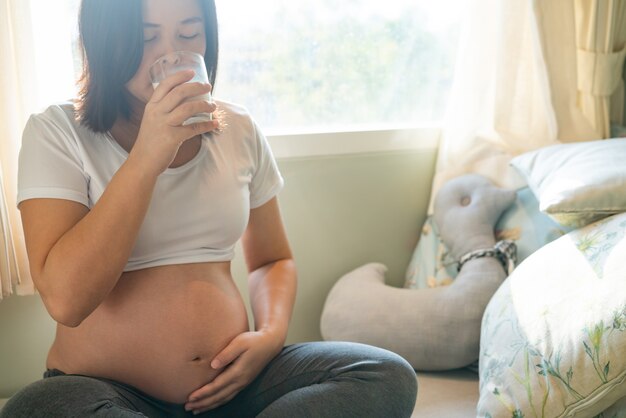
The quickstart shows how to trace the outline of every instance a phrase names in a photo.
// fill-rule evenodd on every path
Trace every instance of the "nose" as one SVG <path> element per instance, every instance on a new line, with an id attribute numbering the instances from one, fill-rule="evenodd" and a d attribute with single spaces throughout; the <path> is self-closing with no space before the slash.
<path id="1" fill-rule="evenodd" d="M 174 37 L 164 37 L 164 40 L 161 46 L 161 50 L 158 56 L 163 57 L 167 57 L 167 60 L 162 62 L 162 64 L 169 65 L 176 65 L 180 63 L 180 57 L 176 54 L 172 54 L 175 52 L 180 50 Z"/>
<path id="2" fill-rule="evenodd" d="M 170 51 L 165 53 L 166 54 L 161 57 L 161 64 L 166 66 L 179 65 L 181 61 L 181 59 L 180 54 L 175 51 Z"/>
<path id="3" fill-rule="evenodd" d="M 160 50 L 160 54 L 157 59 L 156 64 L 152 64 L 164 75 L 173 72 L 180 66 L 182 62 L 182 58 L 178 52 L 179 51 L 174 44 L 168 43 Z"/>

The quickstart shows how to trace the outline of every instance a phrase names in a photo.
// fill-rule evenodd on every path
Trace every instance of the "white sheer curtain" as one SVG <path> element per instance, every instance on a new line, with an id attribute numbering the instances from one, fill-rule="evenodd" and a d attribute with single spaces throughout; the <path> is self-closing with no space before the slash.
<path id="1" fill-rule="evenodd" d="M 16 290 L 18 294 L 30 294 L 34 291 L 29 271 L 19 213 L 16 207 L 16 183 L 17 159 L 22 130 L 29 115 L 36 106 L 34 102 L 36 84 L 31 81 L 34 80 L 32 46 L 30 13 L 28 1 L 2 0 L 0 4 L 0 89 L 0 170 L 1 180 L 0 211 L 1 217 L 0 264 L 1 290 L 0 295 L 5 296 Z"/>
<path id="2" fill-rule="evenodd" d="M 30 274 L 19 212 L 16 207 L 17 175 L 17 164 L 22 132 L 29 115 L 43 110 L 48 104 L 69 99 L 75 86 L 75 79 L 80 66 L 72 52 L 77 36 L 76 12 L 78 0 L 51 1 L 47 0 L 0 0 L 0 214 L 0 297 L 15 293 L 22 295 L 33 294 L 35 291 Z"/>
<path id="3" fill-rule="evenodd" d="M 597 22 L 586 26 L 586 32 L 597 27 L 612 27 L 611 33 L 623 33 L 625 22 L 622 16 L 604 11 L 611 0 L 520 0 L 471 0 L 464 26 L 454 83 L 442 136 L 432 196 L 446 180 L 468 172 L 482 173 L 503 187 L 517 187 L 523 184 L 508 164 L 512 157 L 521 153 L 554 143 L 597 139 L 606 137 L 606 132 L 596 130 L 595 118 L 585 116 L 587 106 L 582 106 L 579 85 L 592 76 L 604 83 L 607 72 L 582 72 L 577 65 L 580 49 L 577 44 L 581 38 L 581 22 Z M 599 42 L 613 50 L 624 47 L 617 36 L 606 34 Z M 607 94 L 588 98 L 589 102 L 602 101 L 606 106 Z"/>

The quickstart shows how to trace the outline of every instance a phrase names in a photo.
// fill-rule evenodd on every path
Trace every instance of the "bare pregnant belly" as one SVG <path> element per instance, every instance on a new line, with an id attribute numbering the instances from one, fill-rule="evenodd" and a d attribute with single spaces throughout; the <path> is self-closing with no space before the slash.
<path id="1" fill-rule="evenodd" d="M 103 377 L 129 384 L 151 395 L 168 402 L 184 403 L 191 392 L 211 381 L 219 372 L 210 367 L 210 362 L 233 338 L 249 329 L 245 306 L 230 273 L 230 263 L 205 263 L 157 267 L 123 274 L 115 288 L 98 308 L 75 329 L 58 325 L 55 341 L 48 356 L 47 367 L 59 369 L 66 373 Z"/>

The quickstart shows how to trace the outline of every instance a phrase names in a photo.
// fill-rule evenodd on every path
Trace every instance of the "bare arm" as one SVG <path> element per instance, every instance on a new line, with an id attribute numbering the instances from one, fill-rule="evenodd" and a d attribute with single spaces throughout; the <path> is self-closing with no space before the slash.
<path id="1" fill-rule="evenodd" d="M 71 327 L 78 326 L 106 297 L 116 284 L 130 255 L 149 205 L 158 175 L 172 162 L 182 142 L 196 135 L 216 129 L 215 122 L 181 126 L 183 120 L 198 112 L 214 111 L 214 105 L 201 101 L 183 102 L 185 98 L 192 97 L 211 88 L 197 83 L 184 84 L 193 74 L 181 72 L 170 77 L 161 83 L 146 106 L 140 130 L 130 155 L 111 180 L 103 194 L 91 210 L 76 202 L 58 199 L 33 199 L 22 202 L 20 207 L 32 277 L 51 316 L 58 322 Z"/>
<path id="2" fill-rule="evenodd" d="M 282 223 L 277 199 L 274 198 L 262 206 L 251 211 L 250 222 L 242 240 L 249 276 L 250 301 L 255 321 L 255 329 L 269 331 L 275 334 L 280 341 L 280 347 L 284 343 L 295 300 L 297 281 L 297 275 L 295 265 Z"/>
<path id="3" fill-rule="evenodd" d="M 34 199 L 21 202 L 20 208 L 33 280 L 38 289 L 49 312 L 56 321 L 68 326 L 76 326 L 96 308 L 116 284 L 128 259 L 149 204 L 156 177 L 142 174 L 139 166 L 127 161 L 118 171 L 97 203 L 91 211 L 79 203 L 58 199 Z"/>

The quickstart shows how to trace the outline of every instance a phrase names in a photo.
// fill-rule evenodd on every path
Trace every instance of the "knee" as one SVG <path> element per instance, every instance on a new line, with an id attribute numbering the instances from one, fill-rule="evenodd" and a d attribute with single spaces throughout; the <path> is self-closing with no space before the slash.
<path id="1" fill-rule="evenodd" d="M 55 410 L 54 399 L 62 395 L 55 386 L 51 384 L 50 379 L 35 381 L 11 397 L 0 412 L 0 418 L 43 417 Z"/>
<path id="2" fill-rule="evenodd" d="M 0 418 L 42 418 L 86 415 L 93 416 L 144 416 L 136 413 L 129 415 L 130 411 L 124 411 L 124 414 L 111 414 L 112 409 L 119 408 L 111 401 L 119 398 L 114 390 L 105 383 L 95 379 L 79 376 L 58 376 L 37 381 L 29 385 L 14 395 L 7 403 L 0 412 Z"/>
<path id="3" fill-rule="evenodd" d="M 390 351 L 386 359 L 381 361 L 380 367 L 381 379 L 381 385 L 387 395 L 395 399 L 395 412 L 387 416 L 400 417 L 410 417 L 414 409 L 417 396 L 418 385 L 417 378 L 415 371 L 409 363 L 402 357 Z"/>
<path id="4" fill-rule="evenodd" d="M 364 368 L 363 371 L 367 371 L 370 376 L 375 376 L 369 380 L 366 390 L 371 391 L 372 398 L 385 399 L 385 416 L 392 417 L 410 417 L 414 409 L 417 396 L 417 379 L 415 371 L 412 367 L 404 358 L 397 354 L 385 349 L 374 347 L 368 347 L 370 361 L 363 363 Z"/>

